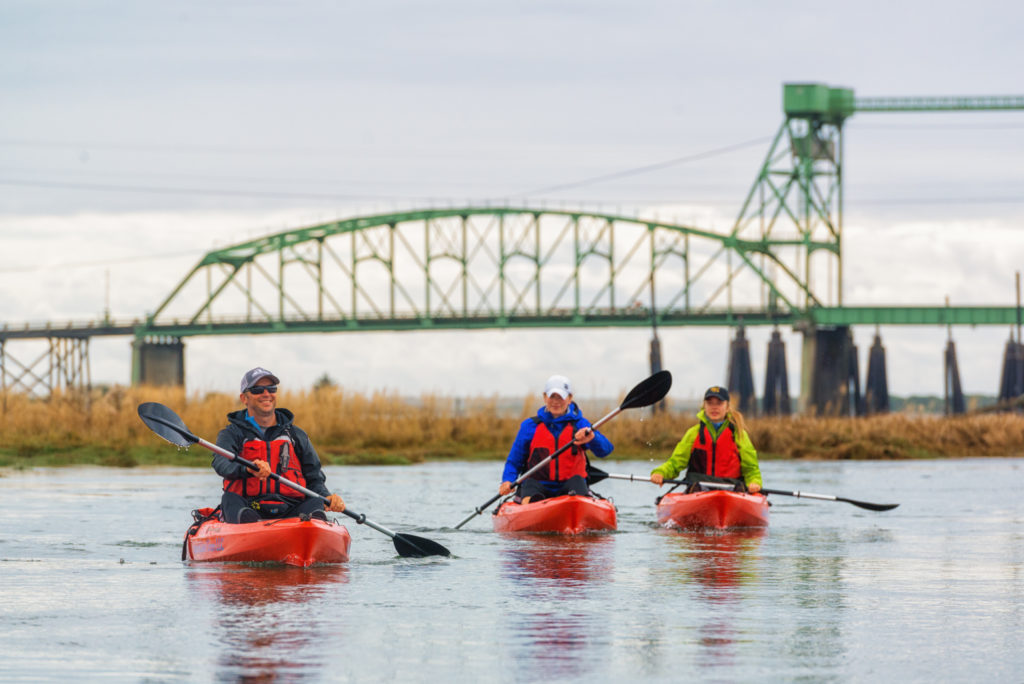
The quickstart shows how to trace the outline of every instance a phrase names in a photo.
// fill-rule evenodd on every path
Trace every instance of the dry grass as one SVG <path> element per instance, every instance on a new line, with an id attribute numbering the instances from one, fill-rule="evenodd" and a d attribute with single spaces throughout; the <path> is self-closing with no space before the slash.
<path id="1" fill-rule="evenodd" d="M 298 424 L 310 434 L 325 463 L 405 463 L 433 459 L 503 459 L 521 420 L 536 411 L 536 399 L 524 399 L 521 412 L 511 415 L 498 409 L 497 398 L 476 398 L 455 404 L 452 399 L 426 395 L 414 404 L 394 394 L 381 393 L 367 396 L 330 388 L 299 393 L 282 393 L 278 404 L 296 412 Z M 43 455 L 65 454 L 64 461 L 124 465 L 152 462 L 196 465 L 209 463 L 209 454 L 202 450 L 175 458 L 174 449 L 155 436 L 137 417 L 138 403 L 156 400 L 175 410 L 193 433 L 214 442 L 228 412 L 240 408 L 236 395 L 219 393 L 188 397 L 180 388 L 118 388 L 104 394 L 95 393 L 88 402 L 72 397 L 57 397 L 44 401 L 13 394 L 0 398 L 0 465 L 50 464 Z M 822 459 L 885 459 L 960 456 L 1024 456 L 1024 417 L 1020 414 L 993 414 L 948 418 L 895 414 L 861 419 L 796 418 L 749 418 L 748 429 L 762 457 Z M 618 458 L 665 458 L 693 419 L 670 411 L 653 415 L 647 409 L 624 412 L 602 429 L 615 444 Z M 585 414 L 594 421 L 613 407 L 585 406 Z"/>
<path id="2" fill-rule="evenodd" d="M 859 459 L 892 459 L 922 457 L 1001 456 L 1024 456 L 1024 415 L 1019 414 L 989 414 L 951 417 L 893 414 L 857 419 L 817 418 L 798 417 L 790 419 L 764 418 L 749 421 L 750 434 L 760 451 L 788 458 Z"/>

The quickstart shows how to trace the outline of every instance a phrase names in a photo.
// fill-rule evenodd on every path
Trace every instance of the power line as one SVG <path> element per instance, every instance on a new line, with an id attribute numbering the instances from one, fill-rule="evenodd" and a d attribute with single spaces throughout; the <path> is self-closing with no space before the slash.
<path id="1" fill-rule="evenodd" d="M 291 146 L 283 148 L 268 147 L 180 144 L 161 144 L 67 141 L 0 139 L 0 146 L 11 147 L 54 149 L 69 149 L 81 152 L 96 150 L 139 152 L 153 152 L 173 154 L 207 154 L 253 156 L 266 156 L 271 155 L 301 157 L 331 157 L 358 156 L 363 159 L 369 150 L 377 157 L 393 157 L 406 158 L 411 156 L 435 158 L 442 156 L 453 158 L 479 158 L 479 153 L 474 150 L 461 153 L 454 153 L 450 150 L 439 152 L 427 150 L 410 150 L 406 148 L 391 150 L 384 150 L 378 146 L 346 149 L 318 147 L 304 148 Z"/>
<path id="2" fill-rule="evenodd" d="M 195 194 L 207 196 L 230 196 L 234 197 L 288 199 L 371 200 L 394 202 L 424 202 L 432 206 L 459 206 L 464 205 L 507 206 L 512 198 L 517 196 L 473 198 L 451 198 L 402 195 L 374 195 L 278 192 L 272 191 L 248 191 L 140 186 L 126 186 L 105 184 L 69 183 L 7 179 L 0 179 L 0 185 L 78 190 L 168 194 Z M 847 194 L 848 209 L 870 205 L 916 205 L 920 206 L 962 204 L 1024 204 L 1024 197 L 1016 195 L 977 197 L 960 197 L 946 196 L 930 198 L 924 197 L 868 198 L 859 199 L 854 195 Z M 723 199 L 705 197 L 692 199 L 678 197 L 646 198 L 642 197 L 616 198 L 603 196 L 599 199 L 589 198 L 551 198 L 541 201 L 545 207 L 551 207 L 552 203 L 609 206 L 626 204 L 633 205 L 654 205 L 675 204 L 725 206 L 739 206 L 739 198 Z M 592 181 L 581 181 L 577 184 L 568 184 L 560 187 L 571 187 Z M 616 175 L 631 175 L 631 171 Z"/>
<path id="3" fill-rule="evenodd" d="M 772 137 L 763 137 L 728 146 L 652 164 L 584 179 L 579 181 L 550 186 L 523 193 L 518 193 L 517 196 L 526 196 L 547 193 L 570 188 L 578 187 L 667 168 L 679 164 L 711 157 L 752 146 L 763 144 L 770 141 Z"/>
<path id="4" fill-rule="evenodd" d="M 105 266 L 122 263 L 131 263 L 189 256 L 198 256 L 207 253 L 203 251 L 191 250 L 179 252 L 145 255 L 139 255 L 117 258 L 110 258 L 99 260 L 42 264 L 42 265 L 6 267 L 0 268 L 0 274 L 29 272 L 47 270 L 56 268 L 67 269 L 85 267 Z"/>
<path id="5" fill-rule="evenodd" d="M 95 190 L 155 194 L 176 194 L 214 196 L 230 196 L 256 198 L 303 199 L 352 200 L 370 199 L 387 200 L 401 199 L 394 196 L 363 194 L 300 193 L 275 191 L 252 191 L 199 188 L 142 186 L 48 181 L 34 181 L 15 179 L 0 179 L 0 185 L 81 190 Z"/>

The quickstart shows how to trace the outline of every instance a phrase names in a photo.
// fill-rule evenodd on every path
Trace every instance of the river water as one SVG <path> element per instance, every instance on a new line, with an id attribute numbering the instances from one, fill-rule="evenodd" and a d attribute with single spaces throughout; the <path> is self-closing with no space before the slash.
<path id="1" fill-rule="evenodd" d="M 609 479 L 594 487 L 619 505 L 619 532 L 578 538 L 495 535 L 486 512 L 458 531 L 452 527 L 492 495 L 500 477 L 501 463 L 426 464 L 408 467 L 329 467 L 328 481 L 356 511 L 389 528 L 431 538 L 452 550 L 454 558 L 400 559 L 388 537 L 344 517 L 353 536 L 352 560 L 346 565 L 305 569 L 180 562 L 181 540 L 193 508 L 216 504 L 220 487 L 212 470 L 70 468 L 6 472 L 0 483 L 5 523 L 0 541 L 0 681 L 314 681 L 597 682 L 707 680 L 836 681 L 1024 681 L 1024 509 L 1018 492 L 1024 482 L 1024 458 L 904 462 L 762 462 L 767 487 L 902 504 L 891 512 L 872 512 L 842 503 L 773 496 L 771 527 L 763 534 L 706 534 L 665 531 L 653 525 L 657 486 Z M 651 462 L 601 463 L 609 473 L 646 473 Z"/>

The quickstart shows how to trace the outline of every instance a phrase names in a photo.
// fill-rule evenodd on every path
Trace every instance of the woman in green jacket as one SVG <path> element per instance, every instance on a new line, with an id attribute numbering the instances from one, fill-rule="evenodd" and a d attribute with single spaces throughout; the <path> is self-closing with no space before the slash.
<path id="1" fill-rule="evenodd" d="M 665 479 L 673 479 L 685 469 L 687 482 L 696 483 L 702 479 L 716 481 L 733 481 L 751 493 L 758 493 L 763 485 L 756 451 L 746 431 L 743 418 L 739 411 L 730 408 L 728 390 L 720 386 L 712 386 L 705 393 L 702 409 L 697 413 L 699 422 L 687 431 L 667 461 L 652 471 L 650 478 L 655 484 L 662 485 Z"/>

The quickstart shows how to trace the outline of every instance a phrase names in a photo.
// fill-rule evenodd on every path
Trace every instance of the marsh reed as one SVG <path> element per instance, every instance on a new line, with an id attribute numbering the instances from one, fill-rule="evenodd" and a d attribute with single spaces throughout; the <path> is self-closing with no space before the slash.
<path id="1" fill-rule="evenodd" d="M 278 405 L 295 411 L 297 424 L 310 434 L 324 463 L 409 463 L 440 459 L 503 459 L 522 419 L 535 413 L 540 399 L 524 398 L 518 411 L 505 399 L 482 397 L 460 400 L 430 395 L 411 400 L 386 392 L 363 395 L 336 387 L 298 392 L 281 392 Z M 81 463 L 128 466 L 142 464 L 207 465 L 211 455 L 199 447 L 180 453 L 154 435 L 137 416 L 138 403 L 154 400 L 173 408 L 195 434 L 214 442 L 228 412 L 240 408 L 237 395 L 224 393 L 188 394 L 178 387 L 117 387 L 104 393 L 96 392 L 86 401 L 76 396 L 56 396 L 44 401 L 14 394 L 0 397 L 0 465 L 24 466 Z M 1024 456 L 1024 415 L 1017 413 L 946 417 L 894 414 L 856 419 L 796 417 L 790 418 L 747 418 L 748 430 L 762 458 L 834 459 L 885 459 L 974 456 Z M 666 412 L 652 413 L 650 409 L 626 411 L 601 429 L 616 444 L 615 458 L 664 460 L 693 419 L 692 413 L 675 411 L 670 403 Z M 592 402 L 583 404 L 584 414 L 595 421 L 615 406 Z"/>

